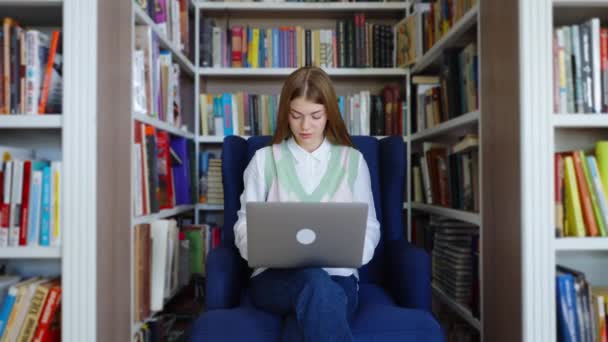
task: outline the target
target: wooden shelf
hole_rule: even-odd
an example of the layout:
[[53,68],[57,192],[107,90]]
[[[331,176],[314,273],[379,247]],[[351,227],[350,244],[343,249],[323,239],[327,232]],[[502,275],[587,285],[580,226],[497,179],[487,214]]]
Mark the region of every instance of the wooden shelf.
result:
[[445,217],[450,218],[469,223],[477,225],[481,225],[481,218],[479,213],[471,212],[448,208],[440,207],[440,206],[418,203],[412,203],[411,206],[412,209],[422,211],[431,214],[440,215]]
[[553,123],[554,127],[559,128],[608,128],[608,114],[600,114],[595,113],[591,114],[553,114]]
[[0,114],[0,129],[60,129],[62,126],[62,115],[53,114],[37,115],[6,115]]
[[179,128],[161,120],[154,118],[148,116],[143,114],[134,114],[134,119],[143,123],[153,126],[158,129],[164,130],[172,134],[184,137],[188,139],[194,139],[194,134],[185,130]]
[[171,209],[161,210],[160,212],[148,215],[136,217],[134,219],[134,224],[148,224],[158,220],[164,219],[170,217],[181,214],[188,211],[192,210],[196,207],[193,205],[182,205]]
[[429,67],[439,62],[445,49],[453,47],[459,47],[464,46],[462,37],[472,27],[477,23],[479,5],[475,5],[465,13],[455,25],[430,49],[421,57],[417,60],[412,69],[412,73],[419,73],[424,71]]
[[574,237],[568,237],[566,238],[555,238],[554,246],[556,251],[599,251],[608,252],[608,237],[582,237],[578,238]]
[[227,12],[235,16],[267,14],[294,15],[302,16],[302,14],[325,18],[352,12],[364,12],[368,15],[381,15],[385,17],[403,18],[410,5],[409,2],[333,2],[326,3],[268,2],[222,2],[194,1],[194,5],[206,15],[223,15]]
[[[199,68],[199,73],[201,76],[214,77],[225,77],[229,76],[236,77],[280,77],[287,76],[297,69],[295,68],[239,68],[209,67],[207,68]],[[407,73],[407,69],[393,68],[323,68],[329,76],[344,77],[404,77]]]
[[168,40],[166,36],[160,32],[157,26],[147,14],[134,1],[133,4],[135,15],[135,22],[140,25],[147,25],[151,27],[154,33],[158,36],[158,40],[161,47],[167,49],[171,51],[173,55],[173,60],[177,62],[186,73],[191,76],[194,76],[195,72],[195,68],[191,61],[186,57],[178,46],[172,42]]
[[472,314],[470,310],[463,305],[457,302],[452,299],[442,290],[436,285],[432,283],[433,294],[442,302],[452,309],[456,313],[463,319],[478,331],[481,331],[481,325],[479,319],[475,318]]
[[34,246],[28,247],[27,245],[22,247],[6,247],[0,248],[0,259],[57,259],[61,258],[61,251],[60,247],[48,247]]
[[206,204],[200,203],[196,205],[196,209],[198,210],[209,211],[222,211],[224,210],[224,206],[223,205],[211,204]]
[[447,135],[455,131],[459,131],[455,134],[461,135],[461,131],[466,130],[470,130],[473,126],[477,125],[480,117],[480,112],[478,111],[465,114],[435,126],[416,133],[412,134],[411,139],[413,141],[419,140],[426,139],[438,136]]

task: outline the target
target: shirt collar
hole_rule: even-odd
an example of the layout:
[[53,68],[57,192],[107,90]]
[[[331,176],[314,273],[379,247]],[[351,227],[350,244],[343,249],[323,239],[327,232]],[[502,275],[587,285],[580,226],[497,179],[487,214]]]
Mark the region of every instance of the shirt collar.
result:
[[321,144],[316,150],[311,153],[300,147],[292,136],[287,141],[288,147],[296,160],[297,163],[305,162],[308,156],[313,157],[316,161],[321,162],[328,160],[330,149],[330,144],[326,137]]

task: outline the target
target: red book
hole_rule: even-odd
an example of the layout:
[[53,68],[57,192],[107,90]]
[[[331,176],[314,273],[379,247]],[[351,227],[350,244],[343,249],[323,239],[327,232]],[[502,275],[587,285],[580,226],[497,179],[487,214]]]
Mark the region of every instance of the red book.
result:
[[174,207],[175,199],[174,201],[173,181],[170,157],[170,141],[168,132],[157,130],[157,146],[158,174],[160,193],[160,209],[169,209]]
[[[10,183],[6,188],[3,186],[2,193],[0,193],[0,226],[1,246],[8,246],[8,240],[10,220]],[[12,166],[11,168],[12,162],[5,162],[3,171],[3,184],[5,181],[5,177],[11,180]],[[5,197],[5,192],[7,192],[7,196]]]
[[221,232],[219,228],[220,227],[213,227],[211,233],[211,249],[214,249],[220,246],[221,242]]
[[598,229],[594,214],[590,195],[585,176],[582,165],[579,151],[576,151],[572,154],[574,163],[575,170],[578,188],[579,188],[579,194],[581,202],[583,217],[588,236],[598,236]]
[[28,231],[29,203],[29,198],[31,178],[31,161],[24,161],[22,197],[21,204],[21,215],[19,235],[19,246],[26,246],[27,244]]
[[232,43],[231,41],[232,48],[231,55],[232,63],[232,67],[243,67],[242,63],[243,49],[242,50],[243,42],[243,26],[234,26],[231,28],[232,34]]
[[49,292],[44,304],[42,310],[32,342],[60,341],[57,329],[52,329],[51,325],[56,322],[60,322],[59,317],[60,313],[59,312],[61,300],[61,286],[59,285],[53,287]]
[[608,28],[601,28],[600,33],[600,64],[602,85],[603,85],[602,103],[603,113],[608,111],[608,56]]

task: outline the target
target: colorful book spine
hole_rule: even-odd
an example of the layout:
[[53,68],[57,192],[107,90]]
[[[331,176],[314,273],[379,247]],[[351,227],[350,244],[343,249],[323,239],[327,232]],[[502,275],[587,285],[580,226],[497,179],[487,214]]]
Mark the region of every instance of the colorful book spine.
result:
[[51,224],[51,180],[52,174],[50,166],[45,166],[43,170],[42,176],[42,204],[40,230],[40,246],[50,246]]

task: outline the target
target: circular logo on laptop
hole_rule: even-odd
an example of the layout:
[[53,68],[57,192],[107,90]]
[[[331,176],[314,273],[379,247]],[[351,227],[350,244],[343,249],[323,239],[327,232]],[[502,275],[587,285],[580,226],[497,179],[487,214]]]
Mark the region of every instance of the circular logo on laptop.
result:
[[306,228],[299,230],[296,235],[296,238],[299,243],[306,245],[308,245],[312,243],[316,240],[316,234],[313,230]]

